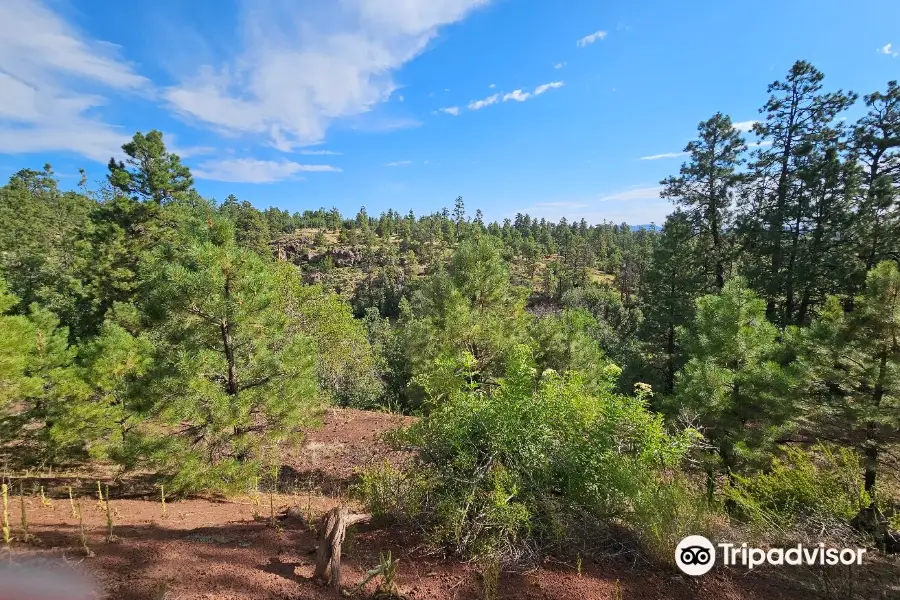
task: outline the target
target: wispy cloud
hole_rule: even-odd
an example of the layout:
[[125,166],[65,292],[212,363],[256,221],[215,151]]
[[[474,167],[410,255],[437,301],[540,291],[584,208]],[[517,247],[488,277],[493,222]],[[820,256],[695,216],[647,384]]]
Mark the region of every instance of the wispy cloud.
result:
[[493,83],[488,86],[490,90],[491,89],[493,89],[497,86]]
[[150,93],[150,82],[117,56],[118,46],[87,39],[44,3],[37,0],[4,0],[0,5],[0,99],[0,154],[58,151],[69,151],[103,163],[113,154],[119,155],[121,146],[129,137],[123,130],[97,116],[95,110],[107,102],[109,94]]
[[485,107],[498,102],[500,98],[500,94],[494,94],[483,99],[475,101],[471,101],[467,106],[469,110],[478,110]]
[[684,156],[688,154],[687,152],[670,152],[668,153],[664,153],[646,156],[640,157],[640,160],[657,160],[670,158],[674,158]]
[[201,163],[195,168],[191,170],[196,178],[226,182],[245,183],[271,183],[291,178],[298,179],[292,176],[302,172],[340,172],[341,169],[328,165],[306,165],[286,160],[261,160],[250,158],[234,158],[219,160],[209,160]]
[[536,208],[581,208],[589,206],[588,204],[580,202],[566,201],[554,201],[552,202],[539,202],[532,205]]
[[578,47],[584,47],[594,43],[599,40],[603,40],[607,36],[608,32],[603,30],[599,30],[591,34],[585,36],[577,41],[576,43]]
[[548,90],[562,87],[565,84],[561,81],[558,81],[540,85],[535,88],[533,95],[536,96],[542,94]]
[[559,81],[539,85],[531,92],[525,92],[521,89],[517,89],[512,92],[505,94],[502,98],[503,102],[512,101],[522,102],[531,98],[542,94],[551,89],[561,88],[565,82]]
[[561,69],[565,67],[567,63],[565,62],[559,62],[561,63],[557,63],[554,65],[554,69]]
[[733,128],[739,131],[743,132],[747,132],[751,131],[753,126],[759,122],[756,120],[747,120],[749,121],[733,122]]
[[752,148],[767,147],[772,146],[772,141],[770,140],[765,140],[763,141],[746,144],[748,148]]
[[521,102],[526,100],[532,95],[528,92],[523,92],[520,88],[512,92],[508,93],[503,96],[503,102],[509,101],[511,100]]
[[213,153],[217,150],[210,146],[181,146],[178,141],[177,137],[171,133],[163,133],[164,142],[168,151],[178,155],[182,159],[194,156],[208,155]]
[[889,43],[878,49],[878,52],[882,54],[894,57],[898,57],[898,52],[893,49],[892,43]]
[[321,141],[332,123],[339,119],[369,113],[373,107],[387,100],[398,87],[391,75],[425,50],[441,27],[461,20],[478,7],[488,4],[491,0],[434,0],[412,3],[406,0],[362,0],[321,4],[316,11],[305,10],[304,4],[277,1],[244,3],[240,18],[241,37],[233,45],[237,50],[230,58],[217,64],[198,65],[195,73],[163,91],[164,98],[175,111],[218,130],[270,140],[273,146],[284,151]]
[[457,106],[452,106],[450,107],[440,108],[439,111],[454,116],[460,115],[460,108]]
[[613,201],[630,201],[655,200],[660,198],[660,193],[663,189],[662,186],[647,186],[645,187],[634,187],[621,191],[600,196],[598,200],[602,202]]
[[413,161],[408,160],[399,160],[401,161],[396,161],[388,163],[384,166],[389,167],[407,166],[413,163],[411,162]]
[[342,155],[342,153],[337,151],[327,150],[301,149],[298,154],[305,155],[315,156],[338,155]]

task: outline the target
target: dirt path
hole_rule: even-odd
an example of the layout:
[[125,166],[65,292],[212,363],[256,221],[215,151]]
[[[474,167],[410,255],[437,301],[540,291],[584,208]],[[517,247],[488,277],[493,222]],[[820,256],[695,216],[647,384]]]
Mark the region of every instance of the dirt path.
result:
[[[270,496],[263,494],[258,506],[246,498],[221,502],[197,499],[168,503],[164,518],[161,503],[152,499],[118,499],[112,496],[115,542],[106,542],[106,514],[95,498],[82,497],[85,535],[92,556],[86,558],[80,548],[80,530],[66,497],[58,497],[48,507],[37,497],[26,497],[26,510],[36,542],[29,545],[14,544],[13,559],[21,565],[35,560],[64,559],[66,568],[90,575],[98,597],[119,600],[221,600],[337,598],[332,592],[313,582],[315,536],[302,518],[279,520],[276,528],[269,523]],[[654,571],[611,559],[603,564],[585,564],[580,575],[574,566],[549,562],[530,572],[502,573],[499,597],[507,599],[597,600],[680,599],[720,600],[798,598],[797,593],[779,592],[780,585],[762,578],[720,573],[692,579],[669,572]],[[356,468],[374,461],[403,459],[375,440],[377,435],[407,419],[391,415],[349,410],[332,410],[326,415],[323,427],[309,434],[303,451],[286,457],[282,473],[290,484],[282,490],[291,492],[270,497],[276,513],[295,505],[301,514],[320,515],[336,504]],[[477,567],[427,554],[427,546],[413,533],[375,524],[357,526],[344,547],[344,582],[351,587],[378,563],[379,553],[390,550],[400,561],[398,580],[402,589],[411,599],[472,600],[483,597]],[[19,498],[10,496],[10,517],[14,535],[18,535]],[[0,572],[0,578],[14,576],[14,572]]]

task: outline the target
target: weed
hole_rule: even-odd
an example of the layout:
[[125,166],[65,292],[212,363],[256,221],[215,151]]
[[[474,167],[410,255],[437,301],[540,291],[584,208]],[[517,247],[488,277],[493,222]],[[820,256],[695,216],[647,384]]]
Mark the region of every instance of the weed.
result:
[[110,505],[109,498],[109,489],[107,484],[106,489],[106,496],[105,501],[107,524],[107,543],[112,543],[117,540],[117,539],[113,532],[113,516]]
[[45,507],[52,508],[52,501],[46,497],[43,486],[40,486],[40,499],[41,505]]
[[620,580],[617,579],[615,583],[611,600],[623,600],[623,595],[622,593]]
[[88,546],[83,521],[83,513],[80,501],[77,506],[78,510],[78,514],[79,528],[81,548],[85,555],[85,556],[90,557],[94,555]]
[[164,485],[160,483],[160,490],[161,510],[162,518],[166,518],[167,514],[166,501],[165,496]]
[[70,504],[71,511],[72,513],[72,517],[76,519],[78,518],[78,512],[76,509],[74,501],[73,493],[71,485],[67,486]]
[[576,566],[577,573],[579,578],[582,577],[582,558],[580,554],[580,552],[577,557]]
[[20,502],[21,524],[23,532],[23,542],[27,544],[31,537],[29,530],[26,509],[24,492],[21,481],[20,484]]
[[105,510],[104,503],[103,493],[101,487],[100,480],[96,481],[97,485],[98,506],[101,510]]
[[500,597],[498,593],[500,572],[500,558],[495,554],[491,553],[481,558],[481,566],[483,589],[483,600],[496,600]]
[[254,479],[254,486],[251,492],[251,497],[250,499],[253,506],[253,516],[254,520],[258,520],[260,518],[261,500],[261,493],[259,487],[259,478],[257,475]]
[[11,538],[8,511],[8,487],[6,483],[3,483],[0,487],[0,495],[2,495],[2,525],[3,541],[6,548],[7,552],[11,554]]
[[278,476],[280,468],[277,464],[273,466],[272,479],[272,486],[269,493],[270,507],[270,525],[274,528],[278,528],[274,507],[274,496],[277,491],[278,481]]
[[379,559],[379,565],[381,568],[381,580],[378,587],[378,591],[387,594],[395,594],[397,591],[396,577],[399,563],[399,559],[393,559],[390,551],[385,554],[380,554]]
[[360,590],[370,581],[376,577],[380,577],[380,581],[377,587],[377,594],[387,596],[398,596],[398,588],[396,582],[396,577],[399,563],[399,559],[393,559],[390,550],[385,554],[381,553],[379,556],[379,565],[367,572],[366,577],[349,593],[350,597]]

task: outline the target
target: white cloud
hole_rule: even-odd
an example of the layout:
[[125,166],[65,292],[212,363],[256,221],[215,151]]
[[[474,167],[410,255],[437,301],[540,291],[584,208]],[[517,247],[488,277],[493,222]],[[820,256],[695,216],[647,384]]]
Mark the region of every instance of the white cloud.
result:
[[216,152],[215,148],[208,146],[180,146],[175,134],[163,132],[163,137],[166,148],[169,152],[176,154],[183,159],[193,156],[208,155]]
[[640,157],[640,160],[656,160],[670,158],[674,158],[684,156],[688,154],[687,152],[670,152],[668,153],[664,153],[646,156]]
[[494,94],[490,96],[481,100],[471,101],[467,106],[469,110],[478,110],[485,107],[498,102],[500,98],[500,94]]
[[649,186],[647,187],[633,187],[622,191],[604,195],[597,199],[602,202],[613,201],[632,201],[655,200],[660,198],[660,193],[664,188],[661,186]]
[[579,202],[567,201],[555,201],[551,202],[539,202],[532,205],[537,208],[582,208],[590,205],[583,203]]
[[340,172],[341,169],[328,165],[306,165],[286,160],[261,160],[250,158],[234,158],[219,160],[209,160],[199,164],[196,168],[192,169],[193,175],[197,178],[226,182],[245,183],[269,183],[287,179],[300,172]]
[[576,43],[578,47],[584,47],[588,45],[592,44],[598,40],[603,40],[607,35],[607,31],[599,30],[591,34],[585,36],[577,41]]
[[388,163],[384,166],[390,167],[407,166],[411,164],[411,160],[403,160],[399,161],[396,161]]
[[889,43],[879,49],[878,52],[882,54],[894,57],[898,57],[898,52],[893,50],[892,43]]
[[523,92],[520,88],[512,92],[505,94],[502,99],[504,103],[505,102],[511,100],[521,102],[526,100],[532,95],[528,92]]
[[342,155],[342,153],[337,151],[327,150],[301,149],[298,154],[305,155],[317,156],[334,155]]
[[772,141],[770,140],[765,140],[763,141],[746,144],[748,148],[752,148],[767,147],[772,146]]
[[643,186],[639,185],[602,195],[598,197],[537,202],[517,211],[530,214],[532,217],[545,218],[556,223],[561,217],[565,217],[571,222],[584,218],[590,223],[599,223],[605,220],[612,223],[647,224],[653,222],[660,224],[664,221],[666,215],[672,211],[672,204],[659,196],[662,186]]
[[405,100],[403,95],[400,95],[398,98],[399,102],[401,102],[401,104]]
[[450,107],[440,108],[439,111],[455,116],[459,115],[460,111],[460,108],[456,106],[452,106]]
[[491,89],[493,89],[497,86],[493,83],[488,86],[490,90]]
[[743,132],[747,132],[751,131],[753,126],[759,122],[756,120],[747,120],[749,121],[733,122],[733,128],[739,131]]
[[565,84],[561,81],[558,81],[540,85],[535,88],[533,95],[537,96],[541,94],[550,89],[554,89],[562,87]]
[[269,138],[276,148],[286,150],[321,141],[331,123],[338,119],[365,113],[388,98],[397,88],[391,74],[422,52],[441,27],[461,20],[477,7],[487,4],[490,0],[431,0],[427,2],[408,0],[342,0],[331,3],[262,0],[246,4],[241,17],[241,34],[236,55],[219,64],[199,66],[194,75],[165,90],[164,97],[175,110],[195,120],[228,132]]
[[567,63],[565,62],[560,62],[562,63],[557,63],[554,65],[554,69],[560,69],[566,66]]
[[111,92],[130,93],[149,90],[149,82],[116,56],[116,45],[88,40],[43,3],[35,0],[4,0],[0,5],[0,112],[0,153],[69,151],[104,163],[112,154],[119,155],[121,145],[131,137],[120,129],[88,113],[107,102],[104,94]]

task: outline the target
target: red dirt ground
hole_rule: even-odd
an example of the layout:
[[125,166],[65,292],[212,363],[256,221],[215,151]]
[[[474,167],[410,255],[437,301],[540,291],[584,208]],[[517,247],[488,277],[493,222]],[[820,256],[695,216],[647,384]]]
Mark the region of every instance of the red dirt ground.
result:
[[[26,545],[14,541],[12,559],[19,566],[38,560],[45,570],[49,560],[91,577],[97,598],[121,600],[203,600],[335,599],[338,595],[313,581],[315,535],[300,518],[280,520],[278,529],[268,525],[269,495],[263,494],[259,508],[246,498],[223,501],[196,499],[168,503],[165,519],[159,500],[117,498],[114,489],[110,505],[114,513],[114,543],[106,542],[106,513],[84,487],[81,497],[87,543],[94,556],[87,557],[80,551],[79,526],[71,511],[65,485],[48,478],[46,489],[53,492],[52,506],[45,505],[38,496],[26,496],[26,509],[34,541]],[[677,599],[720,600],[815,598],[787,588],[786,580],[757,572],[750,576],[718,569],[703,577],[691,578],[669,571],[637,566],[613,557],[600,564],[585,564],[580,576],[574,566],[548,561],[538,569],[502,573],[499,586],[500,598],[547,600],[624,600]],[[409,419],[381,413],[337,409],[327,412],[322,428],[309,433],[302,451],[286,457],[282,471],[286,493],[272,497],[276,513],[293,506],[317,517],[336,504],[356,468],[375,461],[403,459],[377,441],[376,435]],[[344,546],[343,583],[352,589],[378,561],[379,553],[389,550],[399,561],[398,581],[403,592],[412,600],[475,600],[483,596],[477,567],[432,555],[415,534],[388,526],[357,525]],[[18,496],[10,496],[9,511],[14,536],[20,536]],[[24,570],[0,571],[0,600],[7,600],[3,590]],[[367,593],[374,591],[374,583],[368,584]]]

